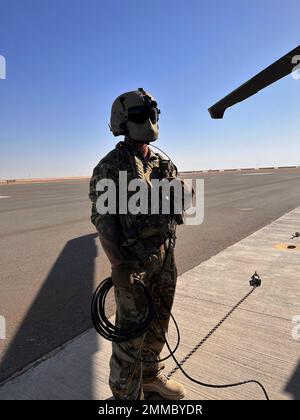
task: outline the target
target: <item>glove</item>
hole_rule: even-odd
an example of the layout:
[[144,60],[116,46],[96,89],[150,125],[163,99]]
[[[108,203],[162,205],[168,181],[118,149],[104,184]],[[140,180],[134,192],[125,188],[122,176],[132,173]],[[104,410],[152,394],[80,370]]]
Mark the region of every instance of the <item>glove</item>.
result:
[[133,286],[135,281],[134,278],[135,271],[134,268],[129,266],[125,263],[122,263],[112,268],[111,276],[113,284],[116,287],[122,287],[124,288]]

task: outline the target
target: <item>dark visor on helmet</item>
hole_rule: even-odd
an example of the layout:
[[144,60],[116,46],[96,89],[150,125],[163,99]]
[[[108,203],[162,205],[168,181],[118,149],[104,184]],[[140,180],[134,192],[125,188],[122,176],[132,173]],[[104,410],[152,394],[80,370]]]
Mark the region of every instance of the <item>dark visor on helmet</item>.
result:
[[135,106],[137,107],[132,107],[128,108],[128,120],[137,124],[144,124],[149,118],[153,124],[157,123],[159,119],[160,110],[156,107],[152,106],[151,107],[139,106]]

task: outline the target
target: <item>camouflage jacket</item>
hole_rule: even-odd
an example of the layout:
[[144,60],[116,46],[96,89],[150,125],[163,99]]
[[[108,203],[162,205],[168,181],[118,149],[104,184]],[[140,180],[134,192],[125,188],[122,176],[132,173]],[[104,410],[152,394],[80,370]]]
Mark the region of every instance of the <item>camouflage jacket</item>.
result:
[[[116,214],[99,214],[96,206],[97,200],[103,192],[97,191],[97,184],[100,180],[107,179],[113,180],[116,187],[117,197],[119,193],[118,189],[120,171],[125,171],[127,174],[127,182],[137,178],[147,181],[155,179],[162,179],[162,177],[177,177],[177,168],[170,161],[166,161],[160,154],[153,152],[150,148],[150,156],[146,161],[142,154],[131,144],[125,141],[116,144],[116,147],[103,158],[94,169],[92,177],[90,181],[90,192],[89,196],[92,202],[92,209],[91,220],[100,234],[107,237],[111,236],[111,231],[118,239],[119,247],[123,255],[126,260],[131,259],[135,260],[145,258],[152,251],[149,248],[149,238],[156,238],[161,245],[165,241],[168,234],[175,231],[176,225],[182,223],[181,215],[149,214],[132,214],[128,211],[127,214],[120,214],[117,209]],[[128,191],[128,200],[131,194]],[[157,246],[155,240],[153,247]]]

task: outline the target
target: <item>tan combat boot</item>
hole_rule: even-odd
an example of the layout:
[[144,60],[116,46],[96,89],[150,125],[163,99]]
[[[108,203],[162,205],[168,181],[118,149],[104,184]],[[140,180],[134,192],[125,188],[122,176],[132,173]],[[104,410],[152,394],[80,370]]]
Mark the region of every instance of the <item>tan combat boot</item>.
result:
[[148,381],[148,380],[143,383],[143,392],[155,392],[164,398],[168,400],[179,400],[185,397],[186,393],[184,386],[172,379],[168,379],[165,375],[161,374],[155,378]]

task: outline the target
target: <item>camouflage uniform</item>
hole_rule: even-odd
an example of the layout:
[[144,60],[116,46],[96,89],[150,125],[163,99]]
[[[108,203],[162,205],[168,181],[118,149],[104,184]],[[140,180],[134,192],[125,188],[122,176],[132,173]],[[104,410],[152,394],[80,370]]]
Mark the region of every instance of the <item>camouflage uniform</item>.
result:
[[[91,219],[100,234],[108,237],[114,234],[118,239],[118,245],[125,262],[130,262],[142,276],[143,280],[150,290],[164,331],[167,331],[169,319],[168,309],[171,310],[175,291],[177,275],[173,246],[168,251],[170,233],[174,237],[176,225],[182,222],[179,216],[173,216],[158,214],[106,214],[102,215],[97,212],[96,203],[100,193],[96,191],[97,182],[104,178],[111,178],[118,187],[119,171],[127,171],[128,183],[135,178],[143,179],[147,182],[161,177],[161,167],[164,159],[158,154],[150,150],[150,156],[146,162],[141,153],[132,145],[125,142],[119,142],[116,147],[101,160],[94,170],[90,183],[90,198],[92,202],[92,214]],[[165,343],[160,328],[155,318],[148,331],[142,336],[132,340],[118,344],[112,343],[112,354],[110,362],[110,386],[115,399],[126,400],[143,399],[142,382],[154,377],[164,368],[164,364],[156,362]],[[116,326],[124,329],[131,327],[143,317],[145,306],[144,298],[135,287],[115,287],[116,313]],[[177,176],[177,170],[173,165],[169,165],[163,176]],[[129,355],[153,362],[149,364],[137,361]]]

